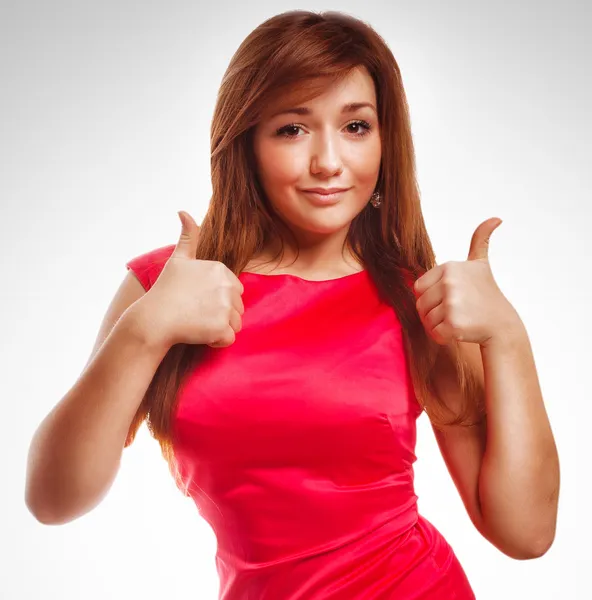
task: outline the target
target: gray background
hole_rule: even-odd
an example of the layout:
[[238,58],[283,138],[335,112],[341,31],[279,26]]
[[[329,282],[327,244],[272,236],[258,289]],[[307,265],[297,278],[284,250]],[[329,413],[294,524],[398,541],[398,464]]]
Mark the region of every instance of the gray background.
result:
[[87,361],[103,313],[123,276],[128,258],[177,240],[181,228],[175,211],[185,209],[200,223],[210,194],[209,129],[217,88],[231,56],[247,34],[270,15],[296,8],[342,10],[369,22],[385,38],[399,62],[410,103],[425,217],[440,262],[465,259],[474,228],[489,216],[505,220],[491,237],[490,258],[496,279],[527,325],[561,458],[562,486],[557,538],[550,552],[538,561],[518,562],[503,556],[474,530],[445,468],[425,417],[420,417],[416,482],[421,512],[441,530],[455,549],[480,599],[591,598],[590,402],[589,390],[591,318],[590,256],[592,100],[591,67],[591,9],[583,2],[422,2],[258,3],[248,8],[219,0],[211,5],[179,1],[3,2],[0,12],[0,145],[1,343],[3,420],[0,457],[3,480],[0,517],[0,597],[12,600],[31,599],[217,598],[218,582],[214,565],[215,539],[191,502],[177,492],[157,445],[143,426],[134,445],[124,453],[123,465],[111,492],[96,509],[82,518],[61,527],[42,526],[28,512],[24,503],[25,460],[30,440],[37,425],[73,384]]

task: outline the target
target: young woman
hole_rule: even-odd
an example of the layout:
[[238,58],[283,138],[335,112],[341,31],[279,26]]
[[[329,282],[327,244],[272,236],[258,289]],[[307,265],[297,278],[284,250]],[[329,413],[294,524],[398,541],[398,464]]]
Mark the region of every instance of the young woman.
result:
[[31,445],[27,482],[27,506],[42,523],[64,523],[90,511],[109,490],[123,452],[144,420],[158,441],[181,490],[192,498],[215,532],[222,600],[470,599],[475,595],[450,545],[418,511],[413,482],[417,417],[425,410],[432,423],[442,454],[473,523],[485,538],[510,557],[524,559],[543,555],[554,538],[559,484],[558,458],[524,324],[494,281],[486,253],[490,235],[501,221],[493,217],[475,229],[466,260],[437,265],[421,212],[408,110],[399,68],[387,45],[368,25],[343,14],[296,11],[275,16],[256,28],[239,47],[222,81],[211,131],[213,196],[201,227],[184,211],[179,242],[142,254],[127,263],[129,270],[105,317],[93,352],[81,377],[40,426]]

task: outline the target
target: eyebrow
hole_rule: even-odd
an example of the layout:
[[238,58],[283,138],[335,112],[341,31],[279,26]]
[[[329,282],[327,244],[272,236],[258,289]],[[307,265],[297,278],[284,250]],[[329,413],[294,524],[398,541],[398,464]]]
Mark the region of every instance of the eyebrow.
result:
[[[312,110],[307,107],[295,107],[293,108],[283,109],[271,115],[271,118],[286,114],[294,114],[304,116],[312,114]],[[354,112],[367,106],[377,112],[375,107],[373,104],[365,102],[354,102],[343,105],[341,112],[342,114]]]

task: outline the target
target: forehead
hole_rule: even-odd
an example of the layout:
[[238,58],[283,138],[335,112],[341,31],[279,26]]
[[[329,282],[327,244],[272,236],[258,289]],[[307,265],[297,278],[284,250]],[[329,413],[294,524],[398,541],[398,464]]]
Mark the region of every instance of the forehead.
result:
[[278,92],[275,98],[268,102],[263,113],[263,119],[269,119],[282,112],[297,107],[306,107],[312,112],[323,107],[327,107],[337,110],[341,110],[342,106],[352,103],[369,103],[376,107],[376,95],[374,83],[372,78],[365,69],[356,68],[345,78],[337,82],[327,78],[312,78],[303,83],[294,85]]

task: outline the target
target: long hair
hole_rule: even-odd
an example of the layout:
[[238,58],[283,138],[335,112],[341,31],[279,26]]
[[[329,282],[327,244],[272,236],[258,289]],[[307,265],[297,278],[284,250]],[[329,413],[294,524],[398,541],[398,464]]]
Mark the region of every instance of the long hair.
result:
[[[408,105],[398,64],[383,39],[366,23],[340,12],[313,12],[298,10],[280,14],[265,21],[249,34],[232,58],[221,83],[211,126],[211,171],[213,194],[199,232],[196,258],[223,262],[236,275],[240,274],[251,258],[262,250],[270,239],[284,240],[291,233],[275,214],[258,180],[252,144],[253,129],[262,117],[264,108],[289,93],[302,103],[321,94],[328,84],[341,82],[354,68],[363,67],[372,76],[376,91],[382,158],[376,189],[380,192],[382,203],[379,210],[367,205],[351,223],[346,242],[368,271],[382,299],[393,307],[401,324],[415,394],[434,425],[468,425],[474,408],[482,405],[482,395],[474,374],[460,357],[458,343],[440,346],[426,334],[417,313],[415,297],[409,283],[436,265],[435,257],[422,215]],[[170,433],[172,416],[176,406],[179,387],[203,354],[204,346],[177,344],[170,348],[157,370],[130,427],[125,447],[131,444],[140,425],[145,420],[152,436],[158,440],[172,473],[176,474]],[[460,409],[452,412],[439,397],[434,386],[434,364],[444,348],[449,367],[454,367],[463,398]]]

